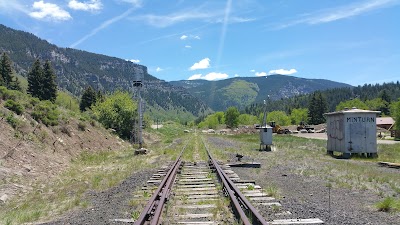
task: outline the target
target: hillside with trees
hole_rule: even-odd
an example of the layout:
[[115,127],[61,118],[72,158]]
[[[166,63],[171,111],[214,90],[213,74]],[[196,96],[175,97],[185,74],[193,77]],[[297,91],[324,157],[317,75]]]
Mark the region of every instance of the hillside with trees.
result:
[[311,93],[318,90],[322,90],[345,87],[351,87],[350,85],[342,83],[321,79],[308,79],[291,76],[281,75],[272,75],[265,77],[237,77],[224,80],[213,81],[199,80],[171,81],[170,83],[176,86],[182,87],[189,91],[193,95],[204,100],[214,111],[223,111],[232,106],[234,106],[241,110],[253,103],[261,102],[265,99],[275,100],[284,99],[299,95]]
[[[394,106],[400,97],[400,85],[398,81],[397,82],[378,84],[367,84],[349,88],[336,88],[323,91],[318,91],[311,94],[301,95],[275,101],[268,99],[266,101],[267,112],[278,111],[285,112],[288,116],[300,109],[308,109],[308,115],[307,119],[314,118],[312,113],[316,111],[325,112],[330,112],[354,107],[362,109],[381,111],[381,116],[391,116],[396,117],[396,111]],[[264,111],[264,104],[260,103],[248,105],[242,112],[252,115],[258,115]],[[316,124],[322,122],[322,121],[312,119],[309,123]],[[310,108],[313,109],[310,113]]]
[[108,93],[112,93],[116,90],[123,90],[132,93],[132,81],[138,74],[143,74],[144,80],[143,96],[147,104],[147,108],[155,113],[155,118],[159,118],[163,120],[172,119],[179,121],[186,122],[192,120],[197,116],[207,114],[211,111],[208,106],[199,99],[191,95],[183,88],[170,85],[169,83],[159,79],[147,73],[147,67],[122,59],[69,48],[60,48],[27,32],[19,31],[9,28],[0,24],[0,53],[5,53],[13,63],[12,67],[17,74],[29,79],[28,75],[34,62],[38,60],[51,63],[59,89],[70,93],[79,98],[90,85],[96,92],[100,91],[104,94]]

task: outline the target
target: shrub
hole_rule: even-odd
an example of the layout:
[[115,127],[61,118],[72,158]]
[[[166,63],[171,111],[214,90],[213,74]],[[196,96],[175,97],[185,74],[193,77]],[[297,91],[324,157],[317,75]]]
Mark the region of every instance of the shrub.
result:
[[22,98],[23,93],[19,91],[13,90],[9,90],[5,87],[4,86],[0,86],[0,97],[1,99],[6,100],[11,99],[16,101],[18,98]]
[[19,128],[22,124],[22,122],[17,118],[12,115],[14,114],[10,114],[6,117],[6,121],[15,129]]
[[55,103],[59,106],[63,107],[70,110],[74,112],[79,112],[79,104],[77,99],[67,93],[62,91],[58,91],[57,97]]
[[86,129],[86,124],[85,123],[80,121],[78,124],[78,129],[82,131],[85,131]]
[[129,93],[125,92],[117,91],[112,95],[107,98],[104,102],[100,102],[96,103],[96,105],[92,107],[93,114],[98,117],[100,123],[102,123],[106,128],[110,128],[115,129],[118,135],[123,138],[128,139],[130,138],[134,120],[137,114],[137,105],[133,103],[132,99]]
[[390,210],[393,204],[394,200],[393,198],[389,197],[386,198],[382,201],[378,203],[376,204],[378,205],[376,205],[379,211],[383,211],[386,212]]
[[70,137],[72,136],[72,132],[70,128],[66,125],[65,124],[60,126],[60,130],[61,132],[66,134]]
[[21,115],[23,113],[24,109],[24,107],[19,103],[11,99],[8,99],[5,103],[5,105],[4,106],[10,110],[15,112],[16,114]]
[[48,101],[40,101],[35,107],[32,113],[32,117],[37,121],[40,121],[47,126],[53,126],[58,125],[59,110],[58,112],[57,107],[57,106],[47,100]]

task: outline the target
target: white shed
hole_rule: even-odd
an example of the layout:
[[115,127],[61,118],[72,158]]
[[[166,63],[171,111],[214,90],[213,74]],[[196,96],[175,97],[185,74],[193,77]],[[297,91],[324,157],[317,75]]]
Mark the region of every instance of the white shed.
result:
[[266,126],[258,127],[256,128],[260,130],[260,150],[262,150],[271,151],[272,143],[272,133],[273,135],[272,127],[267,125]]
[[366,153],[368,157],[376,157],[377,155],[376,121],[376,117],[381,111],[372,111],[353,108],[353,109],[334,112],[326,113],[327,119],[327,133],[328,137],[327,146],[327,153],[332,155],[334,151],[338,152],[342,152],[344,157],[349,157],[353,154]]

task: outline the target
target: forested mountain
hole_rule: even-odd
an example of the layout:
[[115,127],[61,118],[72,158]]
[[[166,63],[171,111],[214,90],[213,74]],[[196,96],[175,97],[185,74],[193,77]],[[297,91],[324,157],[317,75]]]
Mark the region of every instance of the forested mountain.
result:
[[350,88],[350,85],[322,79],[308,79],[282,75],[272,75],[265,77],[239,77],[223,80],[216,81],[196,80],[192,80],[174,81],[170,83],[176,86],[184,87],[193,95],[203,100],[215,111],[225,111],[228,107],[233,106],[243,110],[247,106],[257,102],[261,102],[265,99],[276,100],[309,93],[319,90],[324,90],[332,88],[346,87]]
[[[336,106],[341,102],[342,102],[357,98],[363,101],[371,100],[377,98],[387,98],[388,104],[392,101],[397,101],[400,97],[400,85],[399,81],[396,82],[388,83],[371,85],[373,84],[366,84],[362,86],[353,87],[335,88],[326,90],[321,92],[322,96],[326,99],[327,105],[327,112],[335,111]],[[312,95],[310,94],[305,94],[275,101],[271,100],[267,102],[267,111],[284,111],[289,114],[291,110],[295,108],[308,108]],[[262,112],[264,106],[262,102],[260,102],[247,106],[244,111],[247,113],[257,115]]]
[[147,73],[147,67],[121,59],[69,48],[60,48],[27,32],[19,31],[9,28],[0,24],[0,53],[6,52],[14,63],[14,70],[18,73],[25,77],[33,63],[36,59],[45,60],[50,60],[56,72],[58,87],[69,92],[78,97],[80,97],[83,92],[89,85],[98,90],[105,92],[111,92],[117,89],[132,91],[132,79],[139,74],[144,74],[144,97],[149,109],[158,113],[161,119],[167,119],[170,114],[176,119],[184,119],[176,117],[178,111],[183,117],[192,119],[196,116],[206,113],[211,110],[199,99],[191,95],[182,87],[173,86],[166,82],[158,79]]

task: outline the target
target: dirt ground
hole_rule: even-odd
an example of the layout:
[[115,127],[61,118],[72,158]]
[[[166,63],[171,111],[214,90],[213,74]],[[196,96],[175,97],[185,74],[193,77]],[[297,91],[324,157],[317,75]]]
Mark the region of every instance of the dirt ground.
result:
[[[280,192],[281,198],[279,201],[284,209],[292,213],[289,217],[306,219],[309,218],[318,218],[332,225],[342,224],[357,225],[372,224],[376,225],[389,224],[393,225],[400,224],[400,213],[390,213],[378,211],[374,206],[375,203],[384,199],[376,193],[369,189],[345,188],[335,185],[331,189],[327,184],[331,178],[327,177],[323,174],[319,174],[318,168],[335,168],[335,161],[340,159],[325,157],[314,157],[310,158],[304,157],[294,157],[290,150],[278,150],[271,152],[264,152],[254,151],[252,157],[262,164],[260,169],[248,168],[232,168],[242,179],[253,180],[263,188],[269,188],[274,187]],[[218,148],[223,149],[236,149],[239,153],[243,147],[241,143],[215,136],[208,136],[208,141]],[[398,173],[395,169],[379,167],[375,169],[377,173]],[[258,208],[268,221],[275,219],[273,215],[261,208]],[[342,163],[353,164],[355,165],[362,162],[348,160]],[[347,186],[346,182],[352,182],[350,177],[343,185]],[[336,168],[338,174],[341,168]]]
[[67,168],[70,164],[72,159],[78,156],[85,151],[92,152],[108,150],[110,151],[126,147],[128,143],[120,139],[115,135],[108,131],[98,126],[94,126],[87,122],[78,121],[71,119],[65,123],[52,127],[47,127],[43,124],[39,124],[30,118],[26,118],[21,115],[20,119],[25,122],[17,129],[13,129],[2,117],[0,120],[0,205],[31,190],[33,185],[41,182],[46,183],[47,180],[55,176]]
[[[299,133],[295,134],[291,134],[294,136],[306,138],[316,139],[327,140],[328,138],[326,133]],[[379,144],[393,144],[400,143],[400,142],[392,140],[384,140],[378,139],[377,142]]]

